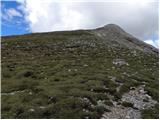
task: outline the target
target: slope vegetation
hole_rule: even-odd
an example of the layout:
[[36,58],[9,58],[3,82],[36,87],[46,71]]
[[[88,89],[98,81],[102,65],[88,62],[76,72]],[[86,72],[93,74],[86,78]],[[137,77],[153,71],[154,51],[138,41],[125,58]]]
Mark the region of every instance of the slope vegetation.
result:
[[[2,37],[1,46],[2,44],[2,78],[1,82],[2,86],[1,94],[2,94],[1,100],[2,104],[2,118],[109,118],[113,117],[114,112],[118,115],[114,118],[135,118],[136,115],[134,111],[138,112],[139,118],[158,118],[158,90],[159,86],[158,81],[158,51],[157,49],[138,40],[115,25],[107,25],[107,26],[93,30],[86,30],[68,31],[45,33],[39,33],[17,36]],[[137,92],[138,88],[143,86],[140,92],[144,91],[143,95],[148,96],[149,99],[142,97],[141,98],[140,102],[135,103],[127,99],[127,95],[132,95],[131,90]],[[131,115],[118,116],[122,107],[128,109],[132,109]],[[146,103],[144,109],[137,107],[137,103],[140,107],[142,104]]]

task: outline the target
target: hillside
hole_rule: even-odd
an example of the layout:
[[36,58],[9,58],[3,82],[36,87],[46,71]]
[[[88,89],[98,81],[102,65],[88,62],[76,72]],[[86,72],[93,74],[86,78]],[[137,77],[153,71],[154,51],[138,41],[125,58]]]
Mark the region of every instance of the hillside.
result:
[[14,36],[2,37],[1,42],[1,64],[2,68],[1,93],[1,113],[2,118],[158,118],[159,110],[158,106],[159,94],[159,83],[158,78],[159,74],[158,67],[158,49],[139,40],[122,29],[118,25],[110,24],[103,27],[91,30],[85,30],[67,31],[44,33],[37,33],[18,36]]

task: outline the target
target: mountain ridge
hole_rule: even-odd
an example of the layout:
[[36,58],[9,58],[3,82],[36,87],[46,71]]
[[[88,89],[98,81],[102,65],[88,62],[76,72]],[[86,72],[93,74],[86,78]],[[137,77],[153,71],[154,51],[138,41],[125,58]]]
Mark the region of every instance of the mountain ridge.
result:
[[[118,42],[119,42],[119,40],[123,39],[128,40],[123,42],[127,42],[128,41],[134,43],[139,46],[143,47],[144,51],[148,52],[151,51],[158,52],[158,49],[153,46],[148,44],[143,41],[138,39],[132,35],[123,30],[122,28],[117,25],[113,24],[107,24],[109,25],[104,25],[106,26],[102,27],[95,29],[95,34],[99,31],[100,34],[102,34],[98,36],[102,36],[105,37],[105,33],[108,38],[111,34],[112,39],[113,38],[116,36],[117,38],[113,39],[115,40]],[[118,39],[118,41],[115,39],[119,38]],[[141,46],[142,45],[144,46]]]
[[[122,28],[115,24],[108,24],[106,25],[105,25],[101,27],[94,29],[84,29],[84,30],[82,29],[76,30],[60,31],[44,32],[32,33],[20,35],[6,36],[2,36],[2,38],[9,38],[22,36],[26,37],[25,36],[35,35],[35,36],[39,34],[41,34],[45,35],[54,33],[67,32],[73,32],[80,31],[84,31],[92,33],[92,32],[95,33],[102,30],[102,34],[106,34],[104,33],[109,32],[115,33],[112,35],[120,37],[118,39],[122,37],[122,38],[125,37],[124,39],[128,39],[128,40],[133,42],[134,41],[130,39],[134,39],[135,41],[139,41],[136,43],[141,44],[146,44],[143,46],[149,47],[147,48],[154,50],[152,51],[157,52],[159,51],[158,48],[155,47],[151,45],[144,42],[145,41],[140,40],[132,35],[123,30]],[[99,35],[102,36],[104,35]]]

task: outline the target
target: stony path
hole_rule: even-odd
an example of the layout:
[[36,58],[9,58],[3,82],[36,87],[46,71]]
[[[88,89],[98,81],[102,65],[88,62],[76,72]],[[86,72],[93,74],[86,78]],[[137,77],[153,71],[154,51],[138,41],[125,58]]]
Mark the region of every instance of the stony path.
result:
[[123,101],[127,101],[128,102],[133,103],[134,107],[140,110],[149,108],[155,105],[157,102],[151,98],[152,97],[148,95],[144,89],[145,86],[141,86],[139,87],[134,90],[132,90],[128,93],[124,94],[121,100]]
[[136,110],[130,107],[129,108],[121,106],[122,105],[118,105],[118,106],[110,108],[111,112],[105,112],[107,113],[103,114],[102,119],[137,119],[141,118],[141,114],[140,114],[139,110]]
[[130,92],[124,94],[119,102],[121,103],[124,102],[128,102],[133,104],[133,107],[125,107],[120,104],[121,105],[117,105],[117,102],[113,102],[114,104],[114,108],[113,106],[111,107],[107,106],[107,108],[111,110],[111,112],[107,112],[102,115],[102,119],[141,119],[141,111],[142,109],[146,109],[151,107],[155,105],[158,102],[154,100],[145,92],[147,91],[144,91],[144,87],[146,86],[141,86],[137,88],[134,88],[134,90],[130,90]]

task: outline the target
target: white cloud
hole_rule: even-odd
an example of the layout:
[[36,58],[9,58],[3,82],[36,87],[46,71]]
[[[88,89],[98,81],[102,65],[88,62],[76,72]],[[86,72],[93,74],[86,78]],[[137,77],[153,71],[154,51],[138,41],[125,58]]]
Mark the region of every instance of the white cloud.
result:
[[[138,0],[113,0],[114,2],[110,0],[106,2],[103,1],[105,0],[101,0],[101,2],[97,1],[91,2],[90,0],[86,0],[89,2],[72,2],[68,1],[66,2],[51,0],[42,0],[37,2],[36,0],[23,0],[23,3],[22,1],[20,2],[22,6],[20,7],[23,11],[25,14],[25,18],[28,23],[29,23],[30,29],[33,32],[42,32],[62,30],[84,29],[100,27],[101,26],[109,23],[113,23],[117,24],[127,31],[140,39],[144,40],[146,39],[150,39],[155,35],[157,35],[158,27],[158,1],[156,0],[141,0],[141,2]],[[83,0],[78,0],[81,1]],[[116,2],[119,1],[121,2]]]
[[86,26],[86,22],[88,18],[86,17],[77,10],[72,7],[75,6],[71,3],[56,3],[51,0],[47,0],[47,2],[38,2],[31,0],[27,0],[25,5],[24,3],[23,6],[19,7],[22,11],[22,8],[26,16],[26,21],[29,23],[30,29],[33,32],[44,32],[48,31],[67,30],[71,30],[76,29],[83,28]]
[[150,39],[143,41],[157,48],[159,48],[159,40],[155,40]]
[[22,17],[22,14],[17,10],[13,8],[10,8],[5,10],[6,14],[10,20],[11,19],[14,17]]
[[21,12],[20,12],[14,8],[11,8],[7,9],[3,6],[2,5],[2,9],[1,16],[2,20],[4,20],[10,22],[12,21],[13,17],[22,17],[23,16]]

